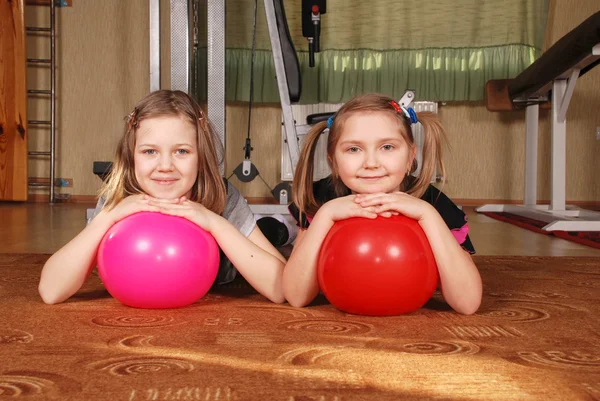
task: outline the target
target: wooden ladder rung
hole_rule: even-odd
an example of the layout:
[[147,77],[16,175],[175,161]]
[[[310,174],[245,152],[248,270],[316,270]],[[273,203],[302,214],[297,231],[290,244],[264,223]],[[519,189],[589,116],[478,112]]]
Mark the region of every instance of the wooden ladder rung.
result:
[[30,94],[40,94],[51,95],[52,93],[52,91],[50,90],[43,90],[34,89],[30,90],[27,90],[27,93]]
[[51,28],[45,27],[26,27],[26,32],[30,33],[43,32],[51,32]]
[[29,182],[28,185],[32,187],[50,187],[50,183],[48,182]]
[[51,59],[29,59],[28,57],[27,62],[27,63],[36,64],[49,64],[51,63]]

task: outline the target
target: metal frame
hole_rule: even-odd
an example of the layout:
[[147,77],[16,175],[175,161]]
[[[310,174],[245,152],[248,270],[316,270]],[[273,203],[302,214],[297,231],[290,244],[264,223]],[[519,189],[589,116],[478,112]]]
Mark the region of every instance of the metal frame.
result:
[[190,18],[191,8],[188,0],[170,0],[171,40],[171,88],[174,90],[180,90],[189,93],[190,88],[191,64],[190,60],[191,46],[190,34],[191,36]]
[[[207,84],[208,114],[209,119],[214,126],[225,148],[226,144],[225,97],[225,2],[218,0],[208,0],[207,17],[207,62],[208,80]],[[273,53],[285,129],[292,162],[295,167],[299,157],[299,149],[285,72],[273,0],[264,0],[265,10]],[[253,204],[249,206],[253,212],[259,214],[288,213],[287,205],[274,205],[270,204],[260,205]],[[176,28],[172,26],[172,32]],[[176,0],[171,0],[173,4]],[[224,173],[224,164],[222,168]]]
[[[265,10],[271,44],[272,51],[282,111],[283,126],[288,149],[288,154],[281,157],[289,157],[291,162],[292,169],[294,172],[299,159],[300,150],[299,145],[289,92],[279,33],[273,0],[264,0]],[[289,214],[288,204],[250,204],[251,211],[256,214]]]
[[[226,145],[226,104],[225,99],[226,95],[225,82],[225,44],[226,8],[225,1],[221,0],[207,0],[207,99],[208,117],[215,129],[220,139],[224,150]],[[222,169],[221,173],[225,174],[225,155],[224,153]]]
[[[600,58],[600,44],[596,44],[588,56],[575,66],[559,76],[552,83],[552,131],[550,180],[551,184],[551,198],[550,205],[537,205],[536,191],[537,187],[537,156],[538,134],[539,104],[527,105],[526,116],[526,154],[524,200],[524,205],[485,205],[476,209],[477,212],[506,212],[549,223],[541,229],[548,231],[600,231],[600,213],[584,209],[566,204],[566,114],[581,69],[592,62]],[[551,86],[547,85],[531,96],[544,96]]]
[[283,118],[283,124],[285,128],[287,142],[289,150],[289,155],[294,171],[298,161],[300,152],[296,132],[296,130],[289,93],[289,89],[287,83],[287,79],[281,47],[281,44],[273,0],[264,0],[265,10],[272,50],[275,69],[276,73]]
[[150,30],[149,34],[150,40],[150,91],[154,91],[159,90],[161,86],[160,78],[160,0],[149,0]]

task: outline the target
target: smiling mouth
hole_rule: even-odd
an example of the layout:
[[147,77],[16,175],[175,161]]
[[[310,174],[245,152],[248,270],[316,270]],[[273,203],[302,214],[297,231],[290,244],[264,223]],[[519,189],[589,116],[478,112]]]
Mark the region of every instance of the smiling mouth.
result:
[[174,179],[153,179],[153,181],[160,185],[170,185],[176,182],[178,180]]
[[374,177],[359,177],[363,180],[370,181],[376,181],[380,179],[384,178],[384,176],[378,176]]

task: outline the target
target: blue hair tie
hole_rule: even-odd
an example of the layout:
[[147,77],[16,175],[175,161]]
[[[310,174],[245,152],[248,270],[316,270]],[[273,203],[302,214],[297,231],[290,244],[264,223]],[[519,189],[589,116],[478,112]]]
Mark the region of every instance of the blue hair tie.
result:
[[407,110],[410,116],[410,120],[411,124],[415,124],[419,122],[417,116],[417,115],[413,108],[409,107],[408,108]]
[[417,115],[413,108],[409,107],[407,108],[402,106],[401,109],[406,118],[411,124],[415,124],[419,122],[418,121]]
[[327,123],[327,128],[330,129],[331,129],[334,121],[334,115],[332,115],[328,118]]

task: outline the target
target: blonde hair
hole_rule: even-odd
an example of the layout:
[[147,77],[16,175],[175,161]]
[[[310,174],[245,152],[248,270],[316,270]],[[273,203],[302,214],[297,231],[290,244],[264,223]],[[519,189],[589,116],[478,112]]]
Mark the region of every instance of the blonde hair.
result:
[[196,128],[197,145],[199,154],[198,161],[198,173],[196,181],[192,188],[191,200],[199,203],[217,214],[221,214],[224,209],[226,201],[226,187],[220,172],[219,167],[222,162],[223,153],[221,143],[214,129],[199,105],[194,99],[182,91],[159,90],[149,94],[137,103],[133,110],[126,118],[126,125],[124,134],[118,143],[114,162],[108,178],[101,188],[99,195],[105,201],[104,206],[110,210],[126,197],[137,194],[143,193],[135,176],[134,155],[137,129],[144,120],[160,117],[182,117]]
[[[346,196],[351,193],[350,189],[338,178],[336,162],[334,156],[337,143],[343,131],[346,120],[351,116],[357,113],[368,113],[373,112],[384,113],[394,118],[398,123],[400,133],[410,148],[415,146],[414,139],[410,123],[403,113],[397,111],[393,104],[394,100],[388,96],[377,94],[364,94],[351,99],[340,108],[335,115],[327,140],[327,152],[328,162],[332,172],[332,180],[336,197]],[[421,197],[427,189],[437,166],[441,175],[445,178],[445,169],[442,158],[442,141],[446,139],[446,133],[436,114],[429,112],[420,112],[417,116],[424,130],[423,162],[418,177],[410,184],[412,180],[404,179],[399,189],[416,197]],[[309,131],[299,158],[294,177],[292,193],[292,199],[300,211],[300,215],[313,216],[322,205],[315,198],[313,189],[314,171],[314,160],[316,147],[321,134],[327,127],[327,122],[319,122]],[[418,163],[415,157],[409,173],[414,173],[418,167]]]

